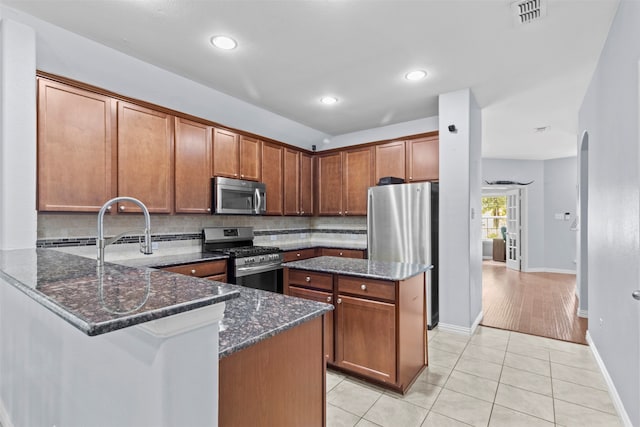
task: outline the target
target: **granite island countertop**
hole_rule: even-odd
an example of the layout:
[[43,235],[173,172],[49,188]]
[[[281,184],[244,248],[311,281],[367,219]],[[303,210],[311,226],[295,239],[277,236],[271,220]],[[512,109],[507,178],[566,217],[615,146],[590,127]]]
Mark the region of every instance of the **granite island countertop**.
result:
[[220,322],[219,337],[219,357],[222,358],[305,322],[334,309],[333,305],[288,296],[281,294],[244,287],[232,285],[240,291],[240,297],[227,303],[223,320]]
[[366,259],[356,259],[350,258],[322,256],[298,261],[283,263],[283,267],[295,268],[296,269],[337,274],[349,275],[374,279],[398,281],[407,279],[416,275],[432,269],[433,265],[415,264],[394,262],[374,261]]
[[96,260],[49,249],[25,249],[21,250],[0,251],[0,277],[75,327],[90,336],[101,334],[238,298],[240,294],[236,287],[228,284],[153,269],[129,267],[107,262],[102,269],[97,269]]

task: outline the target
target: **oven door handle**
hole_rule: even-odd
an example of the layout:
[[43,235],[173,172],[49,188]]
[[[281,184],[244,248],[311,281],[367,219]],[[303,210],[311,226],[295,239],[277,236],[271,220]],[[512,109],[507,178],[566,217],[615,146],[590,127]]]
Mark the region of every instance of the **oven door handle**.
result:
[[236,277],[242,277],[247,275],[271,271],[283,268],[282,267],[280,262],[276,263],[258,266],[242,267],[236,267]]

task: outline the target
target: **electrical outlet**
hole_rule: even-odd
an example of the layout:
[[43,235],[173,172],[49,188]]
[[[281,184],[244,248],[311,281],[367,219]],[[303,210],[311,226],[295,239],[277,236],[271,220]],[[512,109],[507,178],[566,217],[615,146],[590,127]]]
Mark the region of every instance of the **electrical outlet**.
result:
[[599,318],[599,325],[602,327],[604,325],[604,321],[603,318]]

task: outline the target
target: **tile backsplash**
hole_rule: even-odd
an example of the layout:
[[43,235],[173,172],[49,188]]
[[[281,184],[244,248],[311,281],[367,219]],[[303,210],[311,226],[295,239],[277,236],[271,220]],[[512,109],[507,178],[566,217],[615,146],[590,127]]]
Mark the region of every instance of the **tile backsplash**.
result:
[[[305,217],[209,215],[151,215],[151,227],[154,241],[169,240],[191,240],[198,239],[202,228],[221,226],[253,226],[256,233],[256,244],[266,244],[273,242],[325,241],[334,243],[345,242],[355,242],[366,245],[366,217]],[[38,247],[57,246],[77,246],[94,245],[97,232],[97,214],[43,213],[38,215]],[[105,235],[111,236],[124,232],[134,230],[132,235],[141,234],[144,222],[141,214],[105,216]],[[127,243],[130,239],[125,239],[120,243]]]

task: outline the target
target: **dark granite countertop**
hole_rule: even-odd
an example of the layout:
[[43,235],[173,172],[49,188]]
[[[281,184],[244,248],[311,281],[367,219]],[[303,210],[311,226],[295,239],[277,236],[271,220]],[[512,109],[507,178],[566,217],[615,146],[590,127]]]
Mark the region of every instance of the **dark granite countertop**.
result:
[[365,259],[357,259],[337,257],[330,257],[324,256],[303,260],[283,263],[284,267],[320,272],[349,275],[368,278],[386,280],[404,280],[431,269],[432,265],[414,264],[393,262],[373,261]]
[[106,262],[101,272],[97,269],[96,260],[47,249],[26,249],[24,250],[0,251],[0,277],[20,290],[45,307],[88,335],[97,335],[236,298],[240,295],[236,287],[226,284],[153,269],[134,268]]
[[333,306],[328,304],[297,298],[275,293],[238,286],[233,286],[240,291],[240,297],[226,303],[224,319],[220,322],[219,339],[219,357],[222,358],[305,322],[332,310]]

